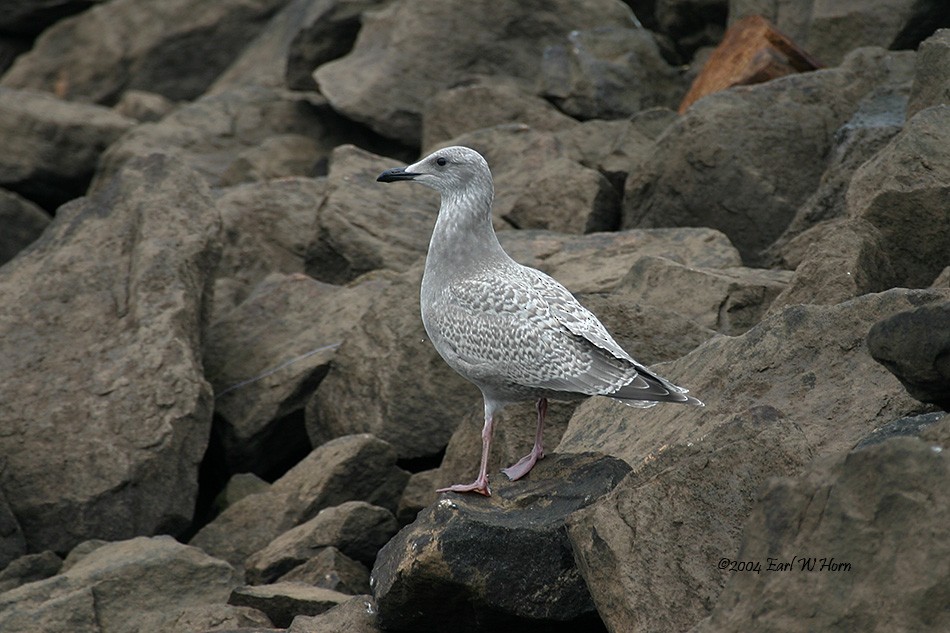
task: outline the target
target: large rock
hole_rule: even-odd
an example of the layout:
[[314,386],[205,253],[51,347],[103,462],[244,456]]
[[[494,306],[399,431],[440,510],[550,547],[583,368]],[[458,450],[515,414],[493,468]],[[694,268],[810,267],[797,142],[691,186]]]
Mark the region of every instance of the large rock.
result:
[[216,77],[263,27],[272,13],[287,0],[202,0],[198,2],[173,0],[156,5],[146,0],[117,0],[100,4],[78,15],[58,22],[38,38],[31,51],[21,56],[0,81],[3,86],[43,90],[68,99],[112,105],[126,89],[145,89],[175,100],[189,100],[200,96]]
[[442,451],[465,412],[481,409],[479,391],[446,365],[427,339],[419,313],[419,291],[422,273],[420,265],[398,277],[382,292],[338,350],[332,368],[306,407],[307,431],[313,445],[317,446],[335,437],[357,433],[370,433],[391,444],[401,458],[432,456]]
[[799,244],[789,244],[797,237],[818,224],[847,215],[846,196],[851,180],[856,170],[878,153],[903,127],[906,113],[908,84],[904,84],[895,88],[872,92],[859,103],[856,112],[835,133],[827,165],[816,190],[804,201],[783,233],[769,249],[769,259],[791,270],[797,268],[803,257],[801,245],[811,243],[812,239],[802,239]]
[[907,111],[907,116],[911,117],[919,111],[928,107],[943,104],[950,104],[950,29],[940,29],[934,35],[923,42],[918,51],[914,80]]
[[868,333],[868,347],[872,356],[895,374],[909,392],[916,398],[925,402],[936,404],[946,410],[950,410],[950,322],[950,301],[939,305],[925,306],[894,315],[874,325]]
[[623,227],[689,226],[700,225],[719,229],[728,235],[749,265],[763,261],[761,251],[781,235],[797,211],[818,186],[836,130],[851,117],[861,98],[878,85],[904,82],[911,76],[913,55],[866,48],[853,54],[842,67],[790,76],[753,86],[739,87],[711,95],[695,103],[658,141],[652,158],[629,176],[625,189]]
[[[96,184],[106,179],[131,157],[162,153],[190,166],[215,186],[232,185],[261,178],[260,169],[253,166],[263,160],[276,160],[281,167],[265,167],[266,178],[317,175],[321,161],[325,161],[334,147],[347,140],[364,138],[351,125],[333,112],[322,98],[313,93],[294,93],[252,86],[235,88],[182,106],[156,123],[139,125],[105,153],[97,173]],[[299,156],[288,164],[281,162],[288,152],[288,143],[294,152],[304,149],[309,158],[305,160]],[[262,157],[261,152],[277,154],[269,158]],[[300,146],[292,148],[295,140]]]
[[196,548],[183,545],[166,536],[151,538],[142,537],[107,544],[89,554],[73,567],[54,577],[24,585],[0,595],[0,625],[6,633],[32,633],[38,631],[49,633],[132,633],[167,630],[186,609],[224,602],[240,581],[234,569],[223,561],[209,557]]
[[583,165],[601,172],[617,190],[621,191],[630,172],[640,169],[640,165],[652,156],[654,141],[664,130],[678,118],[674,111],[663,108],[653,108],[624,119],[614,120],[590,120],[557,131],[556,138],[569,155]]
[[383,170],[399,165],[399,160],[375,155],[352,145],[344,145],[333,149],[327,181],[327,193],[317,212],[317,230],[307,256],[307,272],[315,278],[331,283],[345,283],[366,272],[382,268],[404,272],[425,254],[439,208],[438,196],[422,186],[387,186],[377,182],[376,178]]
[[725,580],[725,574],[714,565],[723,556],[732,556],[737,549],[737,534],[762,484],[774,475],[794,473],[809,456],[803,432],[784,427],[780,412],[767,406],[738,410],[730,420],[695,441],[662,446],[603,499],[569,518],[568,532],[579,567],[608,630],[619,631],[685,630],[709,612]]
[[870,292],[878,292],[897,285],[897,276],[884,244],[881,232],[872,224],[864,220],[844,218],[820,223],[791,240],[784,248],[787,257],[798,262],[785,290],[771,303],[770,312],[777,313],[789,307],[805,303],[833,305]]
[[741,549],[734,555],[721,553],[734,561],[750,561],[762,571],[732,573],[711,616],[691,630],[695,633],[722,633],[754,630],[783,633],[842,629],[870,631],[903,630],[937,631],[950,625],[944,597],[950,582],[950,498],[945,492],[950,484],[950,442],[935,443],[914,438],[900,438],[850,453],[843,458],[811,469],[800,477],[774,480],[766,487],[744,527]]
[[0,267],[39,237],[50,221],[50,216],[36,205],[16,194],[0,188],[0,226],[5,227],[0,237]]
[[100,193],[63,207],[40,241],[0,271],[0,287],[5,300],[0,311],[0,425],[0,454],[5,463],[0,484],[33,550],[66,551],[81,540],[93,537],[112,539],[183,529],[191,521],[197,489],[197,469],[206,448],[211,421],[211,390],[202,373],[201,348],[213,273],[220,248],[220,217],[203,184],[192,172],[160,156],[130,164]]
[[276,88],[286,87],[296,90],[312,90],[316,87],[311,75],[315,68],[349,52],[359,31],[361,14],[365,10],[379,4],[379,0],[291,0],[271,19],[257,37],[245,47],[237,58],[216,80],[207,92],[215,93],[240,85],[255,85]]
[[295,441],[290,435],[286,416],[301,412],[327,372],[338,348],[349,330],[357,323],[376,295],[388,284],[383,280],[369,280],[356,286],[343,287],[322,283],[300,274],[290,276],[275,274],[264,280],[244,302],[214,322],[209,329],[205,354],[206,375],[216,393],[215,412],[219,419],[216,427],[225,451],[225,459],[231,472],[271,473],[309,447],[302,423]]
[[642,110],[659,106],[674,108],[686,89],[677,71],[664,60],[651,32],[642,28],[601,28],[572,31],[563,43],[550,46],[545,50],[541,70],[541,94],[553,102],[564,112],[580,120],[626,118]]
[[771,303],[785,287],[791,273],[787,271],[745,268],[706,269],[688,266],[660,257],[643,256],[635,263],[611,296],[617,303],[639,305],[650,304],[690,319],[700,326],[729,335],[737,335],[756,325],[765,314]]
[[526,479],[515,482],[497,482],[492,498],[450,494],[421,513],[413,524],[405,528],[380,551],[371,579],[379,610],[379,624],[384,629],[480,631],[490,628],[512,629],[555,624],[592,614],[593,609],[587,589],[577,572],[563,526],[566,516],[608,492],[629,471],[626,463],[594,454],[582,455],[550,455],[537,465]]
[[409,474],[395,466],[396,454],[390,445],[372,436],[365,434],[338,438],[319,447],[277,481],[265,492],[250,495],[241,499],[200,530],[191,540],[192,544],[239,567],[243,566],[247,557],[266,546],[282,533],[316,516],[320,510],[352,500],[363,501],[394,511]]
[[325,178],[294,178],[290,177],[226,188],[221,192],[216,204],[221,211],[223,226],[223,241],[221,261],[216,272],[214,314],[214,321],[243,302],[266,277],[273,273],[304,273],[307,252],[316,229],[315,211],[323,201],[326,189]]
[[24,584],[45,579],[58,574],[63,566],[63,560],[52,551],[47,550],[36,554],[28,554],[15,559],[0,570],[0,593],[10,590]]
[[773,304],[775,308],[803,302],[816,303],[836,303],[867,292],[877,292],[894,286],[923,287],[931,284],[946,266],[946,253],[950,251],[950,153],[950,104],[923,109],[907,122],[901,131],[879,152],[855,171],[847,192],[847,219],[817,225],[790,242],[786,250],[794,250],[799,242],[808,245],[788,286]]
[[909,120],[899,134],[880,152],[856,171],[847,194],[849,216],[867,221],[877,227],[882,237],[882,242],[895,270],[897,284],[909,287],[922,287],[930,284],[947,264],[947,255],[950,251],[950,122],[950,103],[921,110]]
[[[690,389],[692,394],[706,402],[706,408],[659,406],[645,410],[634,410],[607,399],[595,398],[580,405],[557,451],[583,451],[596,450],[622,458],[635,466],[664,445],[694,442],[731,419],[735,412],[754,407],[772,407],[781,416],[809,429],[809,443],[816,449],[845,441],[847,434],[864,432],[879,424],[912,411],[920,405],[905,394],[899,382],[871,358],[863,344],[868,331],[877,321],[911,308],[945,303],[948,291],[896,289],[831,306],[813,305],[792,306],[770,316],[739,337],[716,337],[684,357],[658,368],[661,374]],[[630,425],[631,415],[637,420],[634,428]],[[832,427],[823,421],[837,420]]]
[[61,204],[84,194],[96,168],[98,159],[105,149],[133,126],[134,122],[106,108],[94,105],[69,103],[41,92],[0,88],[0,138],[4,139],[4,150],[0,156],[0,186],[10,189],[52,211]]
[[[713,566],[722,556],[733,558],[739,547],[739,533],[763,483],[773,475],[795,475],[817,458],[846,451],[882,424],[917,411],[921,405],[906,395],[898,382],[868,356],[863,340],[872,323],[913,306],[946,302],[947,291],[898,289],[833,306],[795,306],[767,318],[740,337],[716,337],[687,356],[657,369],[707,403],[706,408],[663,406],[635,411],[604,399],[592,399],[577,408],[557,452],[596,450],[623,458],[637,468],[612,494],[571,521],[572,543],[596,604],[611,630],[685,630],[709,614],[728,577]],[[697,560],[711,561],[710,565],[694,565]],[[649,588],[643,586],[644,575],[650,578]]]
[[451,87],[436,94],[431,98],[422,114],[422,149],[427,152],[436,146],[469,132],[499,125],[519,123],[539,131],[551,131],[574,128],[577,124],[575,120],[559,111],[545,99],[535,96],[512,82],[493,78],[482,78],[465,84]]
[[613,0],[597,0],[580,5],[571,1],[539,2],[447,0],[439,3],[395,2],[380,10],[364,14],[363,24],[353,49],[347,56],[319,67],[315,73],[317,84],[336,109],[352,119],[366,124],[380,134],[416,146],[420,143],[422,114],[427,100],[442,90],[477,75],[498,75],[512,77],[532,91],[540,66],[544,46],[558,43],[572,30],[605,26],[628,27],[633,20],[627,6]]

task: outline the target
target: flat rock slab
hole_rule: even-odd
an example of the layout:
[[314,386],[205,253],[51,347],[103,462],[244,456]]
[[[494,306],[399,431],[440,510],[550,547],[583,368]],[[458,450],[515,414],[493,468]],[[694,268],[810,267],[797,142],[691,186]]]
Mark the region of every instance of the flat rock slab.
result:
[[336,547],[344,554],[366,564],[372,563],[379,549],[397,532],[398,526],[392,513],[383,508],[359,501],[351,501],[343,504],[322,510],[316,517],[284,533],[248,559],[246,576],[249,582],[256,584],[270,583],[290,570],[303,564],[321,549],[331,546]]
[[351,596],[327,589],[309,586],[294,582],[282,582],[261,586],[246,586],[234,589],[228,601],[231,605],[252,607],[265,613],[275,626],[282,628],[288,627],[297,615],[311,616],[320,614],[349,600]]
[[594,611],[589,593],[578,572],[564,528],[565,517],[608,493],[630,470],[622,461],[596,454],[549,455],[523,480],[512,482],[496,479],[493,497],[450,493],[425,510],[380,551],[370,580],[379,608],[379,624],[386,629],[476,631],[496,627],[530,626],[574,619]]

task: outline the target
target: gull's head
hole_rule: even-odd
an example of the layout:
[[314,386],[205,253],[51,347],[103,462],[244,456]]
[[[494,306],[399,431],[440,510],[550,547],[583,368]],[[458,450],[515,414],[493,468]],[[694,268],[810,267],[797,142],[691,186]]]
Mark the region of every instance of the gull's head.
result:
[[443,194],[458,194],[472,187],[484,187],[491,191],[491,175],[487,162],[477,151],[461,146],[454,146],[437,150],[419,161],[408,166],[390,169],[379,175],[376,181],[383,182],[410,181],[419,183],[437,190]]

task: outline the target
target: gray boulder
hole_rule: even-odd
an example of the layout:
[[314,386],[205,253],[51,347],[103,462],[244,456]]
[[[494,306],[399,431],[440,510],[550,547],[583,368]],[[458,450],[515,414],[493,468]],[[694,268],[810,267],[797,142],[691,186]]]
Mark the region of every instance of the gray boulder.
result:
[[868,332],[867,344],[871,355],[893,373],[913,396],[921,401],[935,404],[946,410],[950,410],[950,322],[950,301],[941,304],[921,307],[894,315],[875,324]]
[[359,132],[328,107],[324,99],[314,93],[294,93],[253,86],[235,88],[218,94],[210,95],[181,106],[158,122],[139,125],[111,147],[103,156],[97,172],[95,186],[106,180],[124,163],[133,157],[161,153],[190,166],[213,186],[233,185],[263,177],[312,176],[317,175],[321,161],[325,161],[334,147],[348,140],[362,138]]
[[219,419],[217,429],[225,451],[225,460],[232,472],[271,473],[308,449],[305,431],[300,423],[296,439],[292,439],[291,423],[283,418],[302,410],[327,373],[339,346],[374,298],[387,284],[382,280],[370,280],[352,287],[341,287],[319,282],[302,274],[288,276],[277,273],[265,279],[243,303],[218,319],[209,328],[205,353],[206,375],[216,393],[215,412]]
[[906,123],[903,129],[879,152],[855,171],[846,194],[848,218],[817,225],[791,242],[787,250],[795,249],[798,243],[807,244],[795,273],[788,286],[772,305],[774,309],[798,303],[836,303],[869,292],[877,292],[894,286],[921,287],[930,285],[946,266],[945,253],[950,252],[950,184],[950,153],[947,148],[950,141],[950,104],[924,109]]
[[653,107],[675,108],[687,90],[678,72],[663,59],[652,33],[644,28],[601,27],[585,30],[576,30],[567,35],[566,42],[545,48],[541,70],[540,93],[554,103],[562,111],[578,119],[621,119]]
[[950,29],[944,28],[939,30],[921,44],[918,50],[915,75],[907,111],[907,118],[911,117],[921,110],[933,106],[943,104],[950,105],[950,56]]
[[805,303],[832,305],[871,292],[879,292],[896,284],[897,277],[878,228],[865,220],[844,218],[820,223],[791,240],[784,250],[799,262],[786,288],[771,304],[770,312],[777,313],[789,307]]
[[6,499],[2,489],[0,489],[0,570],[13,561],[27,553],[27,543],[16,517]]
[[380,134],[414,146],[420,143],[422,116],[427,100],[442,90],[474,76],[487,75],[511,77],[529,90],[533,90],[545,46],[557,43],[571,30],[607,26],[628,27],[633,21],[628,6],[613,0],[597,0],[580,5],[563,0],[541,3],[526,3],[509,0],[489,6],[462,0],[447,0],[439,3],[394,2],[379,10],[365,13],[362,26],[353,49],[347,56],[320,66],[314,75],[320,90],[341,113],[368,126]]
[[903,127],[907,105],[908,84],[893,88],[888,88],[872,92],[859,103],[856,112],[835,133],[827,165],[815,191],[803,202],[782,234],[767,250],[767,259],[791,270],[795,270],[802,261],[803,253],[802,245],[809,243],[811,239],[804,239],[795,244],[789,244],[797,237],[820,223],[847,216],[846,196],[851,180],[856,170],[882,150]]
[[[935,630],[947,623],[945,609],[932,596],[941,594],[950,582],[946,561],[950,556],[950,505],[947,494],[932,494],[950,485],[950,442],[899,437],[809,469],[799,477],[775,479],[768,483],[743,528],[740,550],[728,558],[761,565],[761,573],[732,573],[713,613],[691,630],[695,633],[723,633],[753,630],[767,632],[798,632],[840,629],[845,621],[848,628],[867,630]],[[822,606],[804,619],[800,615],[818,603]],[[945,438],[950,424],[942,424]]]
[[259,630],[269,633],[274,631],[272,622],[262,611],[246,606],[235,606],[216,603],[183,608],[173,621],[164,624],[161,633],[192,633],[208,631],[219,631],[237,629],[242,631]]
[[0,109],[4,113],[0,120],[0,138],[4,138],[4,150],[0,156],[0,186],[14,191],[52,212],[62,204],[85,193],[103,151],[134,125],[134,121],[106,108],[94,105],[70,103],[41,92],[0,88]]
[[99,4],[78,15],[59,21],[40,36],[30,51],[18,58],[0,81],[0,85],[17,88],[29,88],[53,93],[65,99],[113,105],[126,89],[145,89],[173,100],[187,100],[199,97],[241,50],[263,28],[271,14],[287,0],[204,0],[199,2],[172,0],[155,5],[145,0],[118,0]]
[[[658,368],[662,374],[687,387],[708,405],[704,408],[657,407],[638,411],[598,398],[582,403],[573,416],[557,452],[595,450],[621,457],[638,468],[611,495],[572,518],[570,531],[573,547],[599,612],[612,630],[661,629],[685,630],[709,614],[729,576],[714,565],[722,557],[732,558],[739,549],[739,531],[758,497],[759,488],[770,476],[795,476],[816,459],[844,452],[885,422],[919,411],[919,404],[904,393],[901,385],[868,355],[863,341],[869,327],[880,319],[915,306],[946,302],[947,291],[897,289],[833,306],[795,306],[767,318],[740,337],[716,337],[683,358]],[[709,565],[693,566],[695,560],[711,561]]]
[[422,147],[424,153],[437,146],[469,132],[499,125],[519,123],[539,131],[552,131],[575,128],[577,122],[560,111],[544,99],[508,80],[488,77],[475,79],[465,84],[450,87],[435,94],[427,103],[422,115]]
[[413,524],[405,528],[380,551],[370,579],[379,610],[379,625],[384,629],[481,631],[490,628],[511,628],[552,625],[594,613],[588,592],[577,571],[563,526],[566,516],[610,491],[629,470],[625,463],[599,455],[550,455],[540,462],[526,479],[515,482],[497,481],[492,498],[450,494],[422,512]]
[[625,189],[623,226],[628,228],[666,226],[708,226],[725,232],[739,250],[747,264],[755,265],[765,260],[761,252],[783,233],[799,208],[819,185],[833,141],[831,132],[849,120],[862,97],[879,85],[905,82],[912,72],[912,55],[865,49],[852,54],[841,67],[784,77],[760,85],[739,87],[710,95],[694,103],[685,114],[658,139],[653,156],[628,178]]
[[169,536],[149,538],[142,537],[106,544],[89,554],[73,567],[54,577],[24,585],[0,595],[0,626],[8,633],[32,633],[39,630],[49,633],[85,632],[108,633],[132,633],[167,630],[186,609],[225,602],[239,580],[233,568],[223,561],[209,557],[198,549],[180,544]]
[[611,295],[618,303],[641,306],[647,303],[692,320],[699,326],[729,335],[738,335],[756,325],[766,313],[771,303],[784,289],[792,274],[787,271],[745,268],[706,269],[688,266],[661,257],[643,256],[635,263]]
[[266,277],[273,273],[295,274],[305,271],[307,253],[316,230],[315,210],[322,203],[326,190],[325,178],[310,178],[290,177],[230,187],[219,191],[217,206],[221,211],[223,227],[223,240],[221,261],[216,272],[214,312],[214,322],[243,302]]
[[378,4],[380,0],[290,0],[272,17],[256,38],[244,47],[239,56],[218,77],[207,92],[218,93],[240,85],[253,85],[296,90],[314,90],[316,86],[312,78],[312,71],[320,65],[346,54],[352,47],[360,26],[360,17],[363,11]]
[[901,132],[873,158],[856,171],[847,194],[849,216],[867,221],[877,227],[881,234],[883,244],[894,268],[896,285],[922,287],[930,284],[947,264],[946,254],[950,251],[950,159],[950,104],[934,106],[921,111],[908,120]]
[[49,578],[59,573],[63,565],[63,560],[52,551],[48,550],[34,554],[27,554],[13,560],[0,569],[0,593],[13,589],[24,584]]
[[512,257],[522,263],[539,269],[555,277],[573,293],[587,294],[614,290],[619,286],[636,262],[645,257],[658,257],[690,268],[727,269],[741,266],[740,254],[724,234],[713,229],[701,228],[660,228],[656,229],[633,229],[584,235],[572,235],[548,231],[526,230],[500,232],[499,240]]
[[220,217],[205,186],[192,172],[159,156],[129,164],[100,193],[62,207],[40,242],[0,270],[0,288],[7,299],[0,313],[0,426],[0,457],[6,464],[0,484],[33,550],[68,551],[74,544],[92,537],[118,539],[158,532],[178,532],[191,522],[197,490],[197,470],[206,446],[211,422],[211,390],[202,373],[201,344],[209,308],[212,275],[220,250]]

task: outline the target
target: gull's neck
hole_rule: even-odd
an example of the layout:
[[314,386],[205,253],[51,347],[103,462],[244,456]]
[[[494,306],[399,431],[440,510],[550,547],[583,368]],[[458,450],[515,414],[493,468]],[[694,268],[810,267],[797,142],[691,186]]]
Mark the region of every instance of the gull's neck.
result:
[[448,271],[461,274],[510,259],[501,246],[493,229],[491,212],[493,195],[493,189],[490,178],[487,183],[483,180],[471,182],[466,188],[443,194],[439,215],[430,241],[426,264],[426,273],[437,271],[446,276],[452,276]]

